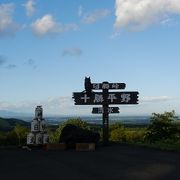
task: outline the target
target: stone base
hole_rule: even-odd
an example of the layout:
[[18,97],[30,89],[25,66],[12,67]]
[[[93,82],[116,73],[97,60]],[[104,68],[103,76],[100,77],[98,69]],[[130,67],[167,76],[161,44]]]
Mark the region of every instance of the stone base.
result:
[[76,143],[76,151],[95,151],[95,143]]
[[43,146],[43,149],[48,150],[66,150],[66,144],[64,143],[60,143],[56,144],[47,144]]

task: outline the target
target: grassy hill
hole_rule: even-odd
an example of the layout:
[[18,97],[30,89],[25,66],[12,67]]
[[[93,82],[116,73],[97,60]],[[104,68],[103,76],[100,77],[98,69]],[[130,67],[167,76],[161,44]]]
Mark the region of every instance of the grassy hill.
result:
[[28,122],[23,121],[23,120],[12,118],[1,118],[0,116],[0,131],[8,131],[12,130],[15,126],[17,124],[19,124],[23,126],[28,127],[30,126],[30,123]]

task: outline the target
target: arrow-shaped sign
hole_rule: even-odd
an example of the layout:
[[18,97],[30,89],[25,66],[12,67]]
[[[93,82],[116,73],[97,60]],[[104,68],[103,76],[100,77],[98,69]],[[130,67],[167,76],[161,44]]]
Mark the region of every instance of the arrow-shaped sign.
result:
[[93,92],[89,95],[84,92],[77,92],[73,93],[73,97],[75,102],[75,105],[101,105],[105,102],[109,104],[125,104],[123,105],[130,104],[138,104],[138,94],[140,94],[136,91],[131,91],[127,92],[108,92],[107,99],[104,99],[103,94],[102,92]]

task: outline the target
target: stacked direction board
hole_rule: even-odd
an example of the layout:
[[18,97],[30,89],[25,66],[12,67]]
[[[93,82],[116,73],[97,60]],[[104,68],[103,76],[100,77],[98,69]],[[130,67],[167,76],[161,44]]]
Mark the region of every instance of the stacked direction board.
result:
[[37,106],[35,110],[35,118],[32,120],[31,125],[31,131],[27,136],[27,145],[31,145],[32,146],[37,145],[48,144],[49,142],[49,137],[47,133],[45,118],[44,120],[43,115],[43,111],[42,106]]
[[[138,104],[138,96],[139,92],[135,91],[115,91],[121,89],[125,89],[126,85],[125,83],[110,83],[106,82],[98,83],[91,83],[91,81],[90,76],[89,78],[85,78],[84,87],[85,85],[85,90],[81,92],[75,92],[74,91],[73,96],[75,103],[75,105],[102,105],[102,107],[93,108],[92,111],[93,114],[102,114],[103,120],[103,142],[105,145],[108,144],[109,122],[109,114],[112,113],[119,113],[119,108],[117,107],[109,107],[109,105],[116,104],[123,105],[127,105]],[[108,91],[110,90],[114,90],[114,91]],[[97,92],[97,91],[101,91],[102,92]]]

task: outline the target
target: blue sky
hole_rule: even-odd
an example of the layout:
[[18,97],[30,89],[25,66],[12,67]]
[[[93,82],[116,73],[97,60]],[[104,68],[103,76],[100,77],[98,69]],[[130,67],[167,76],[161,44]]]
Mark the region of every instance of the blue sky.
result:
[[74,1],[66,0],[1,0],[0,5],[0,80],[1,84],[0,93],[0,110],[7,110],[21,112],[33,112],[36,105],[42,104],[47,114],[64,115],[75,115],[90,114],[93,106],[73,106],[72,92],[79,92],[84,90],[84,77],[90,75],[92,82],[101,82],[105,81],[126,83],[126,91],[139,91],[139,105],[125,106],[119,106],[121,110],[120,115],[149,115],[154,112],[161,112],[175,110],[177,114],[180,114],[180,85],[178,81],[180,76],[180,5],[180,0],[158,0],[154,2],[150,0],[102,0],[85,0],[87,1],[79,0]]

